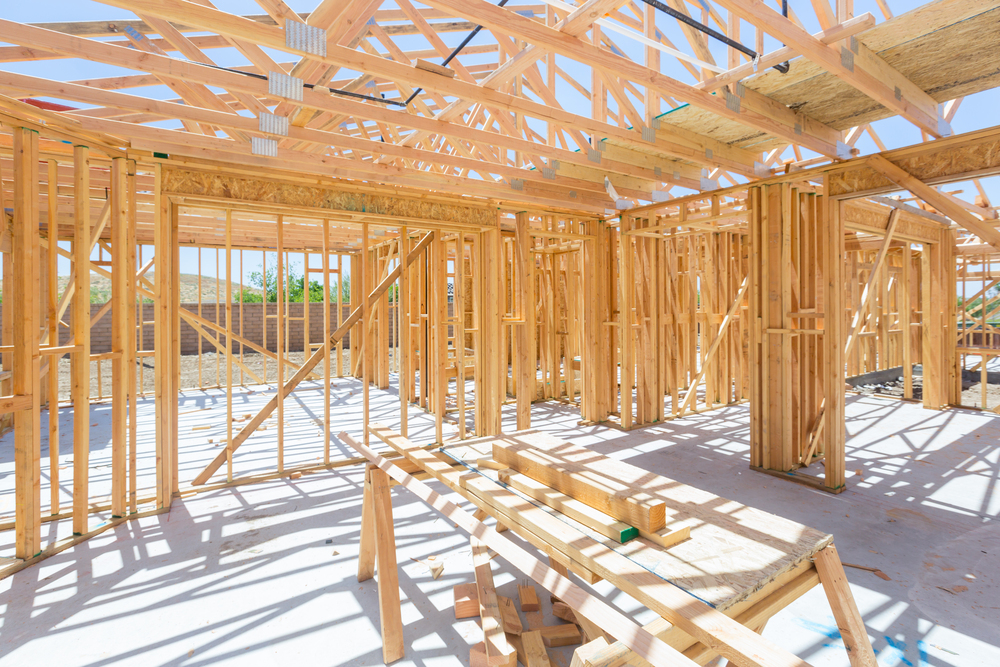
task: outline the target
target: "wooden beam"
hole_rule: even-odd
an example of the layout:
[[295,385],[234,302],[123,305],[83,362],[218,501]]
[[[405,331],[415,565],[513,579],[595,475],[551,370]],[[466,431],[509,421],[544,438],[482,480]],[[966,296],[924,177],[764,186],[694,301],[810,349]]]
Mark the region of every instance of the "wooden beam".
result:
[[[15,557],[24,560],[34,557],[41,549],[40,472],[40,367],[39,344],[40,313],[39,306],[40,285],[39,278],[40,252],[38,230],[39,211],[38,174],[39,170],[38,135],[34,130],[18,127],[13,129],[14,149],[13,188],[14,192],[11,252],[4,257],[15,261],[8,305],[13,311],[12,397],[25,397],[31,402],[27,407],[14,413],[15,495]],[[50,396],[50,414],[57,409],[58,399]]]
[[89,405],[90,379],[90,258],[91,248],[90,209],[90,180],[89,149],[84,146],[74,146],[74,234],[73,245],[75,284],[72,324],[74,343],[80,347],[72,356],[72,396],[74,411],[73,470],[73,533],[81,535],[88,531],[90,409]]

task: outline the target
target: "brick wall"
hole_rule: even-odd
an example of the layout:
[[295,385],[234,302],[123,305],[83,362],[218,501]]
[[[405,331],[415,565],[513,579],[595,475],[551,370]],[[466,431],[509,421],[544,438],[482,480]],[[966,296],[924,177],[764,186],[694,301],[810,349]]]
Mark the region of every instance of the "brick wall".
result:
[[[265,306],[268,315],[267,322],[267,349],[273,352],[277,350],[277,304],[242,303],[243,329],[240,334],[240,316],[241,304],[232,304],[233,332],[262,347],[264,338]],[[289,345],[291,351],[301,351],[304,346],[303,336],[304,328],[303,314],[305,303],[292,303],[287,305],[291,319],[289,323]],[[112,317],[110,311],[91,328],[91,353],[97,354],[111,351],[111,331]],[[141,349],[154,350],[154,303],[142,305],[142,321],[148,323],[143,327]],[[310,341],[316,343],[322,341],[323,329],[323,303],[310,303]],[[181,324],[181,354],[197,354],[199,334],[182,319]],[[219,304],[217,321],[215,304],[202,304],[201,315],[205,319],[224,326],[226,317],[224,304]],[[71,328],[60,327],[61,344],[66,344],[71,336]],[[336,305],[331,307],[331,331],[336,329]],[[203,339],[202,352],[213,352],[216,348],[209,342]],[[197,314],[198,310],[197,303],[180,304],[185,309]],[[62,320],[72,327],[72,309],[68,309]],[[394,308],[390,306],[390,337],[394,332]],[[342,321],[348,317],[351,309],[349,305],[343,305]],[[91,304],[92,315],[99,311],[103,304]],[[344,340],[345,348],[350,344],[349,333]],[[224,339],[219,342],[225,346]]]

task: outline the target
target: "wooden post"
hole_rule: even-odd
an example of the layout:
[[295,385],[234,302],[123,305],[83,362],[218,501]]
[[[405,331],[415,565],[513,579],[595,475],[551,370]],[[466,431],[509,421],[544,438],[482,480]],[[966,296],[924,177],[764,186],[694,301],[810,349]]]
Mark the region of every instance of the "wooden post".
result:
[[369,470],[371,478],[373,515],[375,527],[376,556],[378,565],[378,586],[381,629],[383,644],[383,660],[387,664],[404,656],[404,641],[401,614],[401,606],[391,501],[391,493],[388,475],[381,468],[373,467]]
[[[48,335],[49,345],[59,345],[59,319],[57,311],[59,302],[58,272],[58,164],[54,159],[47,162],[47,177],[48,186],[47,205],[48,255],[47,305]],[[59,383],[58,360],[53,358],[49,360],[49,372],[47,377],[49,406],[48,417],[50,507],[50,514],[58,514],[60,510],[59,458],[61,449],[59,422]]]
[[[329,219],[323,219],[322,265],[323,277],[323,341],[324,357],[323,361],[324,379],[324,434],[323,453],[324,463],[329,465],[330,459],[331,397],[331,350],[330,339],[332,332],[330,325],[330,278]],[[304,358],[308,358],[308,353],[305,353]]]
[[397,345],[396,352],[399,357],[398,389],[400,398],[400,407],[401,433],[404,437],[408,437],[408,407],[410,399],[410,376],[411,372],[410,349],[410,288],[408,262],[406,260],[410,246],[407,227],[403,226],[400,230],[400,269],[399,288],[396,299],[399,328],[397,332]]
[[375,574],[376,560],[376,527],[375,522],[371,473],[375,466],[367,464],[363,484],[361,527],[359,542],[358,581],[362,582],[372,578]]
[[[40,511],[40,366],[39,343],[40,310],[38,210],[38,133],[28,128],[13,128],[14,188],[14,216],[11,243],[11,255],[17,262],[7,304],[14,314],[13,335],[12,393],[16,396],[27,396],[31,407],[14,412],[15,486],[15,556],[24,560],[40,552]],[[83,505],[86,512],[86,497]]]
[[[371,273],[369,261],[369,227],[366,221],[362,226],[362,245],[360,261],[360,286],[363,303],[362,322],[360,329],[354,332],[361,336],[360,347],[362,360],[363,404],[362,422],[363,426],[363,444],[368,445],[370,440],[368,431],[370,402],[370,386],[371,372],[370,353],[371,347],[370,343],[369,328],[371,320],[371,305],[369,296],[370,286],[369,274]],[[352,275],[352,285],[356,278]]]
[[232,333],[232,210],[227,207],[226,212],[225,241],[226,245],[226,303],[225,307],[226,317],[226,386],[227,408],[227,433],[226,440],[227,462],[227,481],[231,482],[233,478],[232,455],[233,429],[233,387],[232,356],[233,352]]
[[73,448],[74,470],[73,495],[73,532],[78,535],[88,532],[89,500],[89,456],[90,416],[89,401],[90,379],[90,252],[89,149],[84,146],[74,146],[74,233],[73,246],[75,281],[72,324],[77,349],[72,356],[72,393],[74,408],[74,441]]
[[[131,513],[137,512],[137,440],[138,436],[136,367],[137,351],[137,339],[136,335],[137,321],[136,286],[136,234],[135,229],[137,209],[136,184],[136,162],[129,159],[126,180],[128,199],[128,209],[125,252],[126,291],[128,295],[126,317],[125,362],[126,384],[128,396],[128,461],[129,481],[128,485],[129,509]],[[140,298],[138,325],[139,332],[143,329],[144,311]]]
[[156,218],[154,236],[156,307],[154,339],[155,399],[156,421],[157,493],[157,507],[162,508],[169,507],[172,499],[173,451],[173,412],[170,402],[174,397],[172,362],[172,331],[171,308],[173,300],[172,268],[172,205],[162,192],[161,179],[161,164],[156,164],[154,193]]
[[285,261],[283,243],[283,215],[278,215],[277,219],[276,308],[277,381],[277,470],[281,473],[284,469],[284,457],[283,438],[284,414],[283,410],[284,396],[284,366],[286,357],[284,341],[285,335],[285,321],[284,282]]
[[128,228],[127,167],[126,158],[114,158],[112,162],[110,195],[111,199],[112,269],[112,333],[111,350],[116,355],[112,359],[112,475],[111,514],[116,519],[126,514],[127,490],[127,414],[128,400],[126,376],[126,341],[130,334],[128,315],[128,303],[131,298],[128,288],[126,256],[130,253],[128,246]]
[[531,427],[531,405],[535,397],[535,384],[536,372],[534,335],[535,329],[534,276],[534,257],[531,253],[531,239],[529,231],[529,213],[520,211],[516,216],[517,277],[516,284],[518,289],[519,319],[523,321],[516,325],[517,362],[516,366],[517,388],[516,392],[517,406],[517,430],[527,429]]
[[[433,348],[431,358],[431,366],[433,377],[430,389],[430,395],[433,399],[431,409],[435,418],[435,443],[443,443],[443,421],[446,403],[447,387],[447,377],[445,365],[447,361],[447,255],[446,244],[443,235],[438,235],[432,243],[432,256],[430,288],[431,315],[430,319],[432,330],[431,336]],[[421,377],[422,384],[425,377]]]
[[[841,201],[822,197],[820,227],[825,234],[824,253],[824,306],[825,310],[823,344],[824,411],[823,448],[825,455],[825,483],[827,490],[842,490],[845,485],[845,368],[844,364],[845,354],[843,329],[844,297],[844,231],[841,216]],[[828,184],[825,178],[824,191],[828,191]]]

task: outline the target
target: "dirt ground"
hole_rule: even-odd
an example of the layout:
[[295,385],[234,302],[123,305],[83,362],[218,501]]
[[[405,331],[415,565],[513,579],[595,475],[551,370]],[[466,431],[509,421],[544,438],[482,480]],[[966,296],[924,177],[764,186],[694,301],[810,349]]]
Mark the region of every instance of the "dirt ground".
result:
[[[982,385],[978,382],[972,383],[964,380],[962,390],[962,406],[990,409],[997,408],[1000,404],[1000,384],[987,384],[986,406],[982,405]],[[901,377],[893,381],[857,386],[856,390],[862,393],[871,394],[878,394],[903,397],[903,382]],[[916,375],[913,379],[913,399],[922,400],[922,376]]]
[[[201,355],[200,382],[198,355],[185,355],[181,357],[181,389],[201,387],[225,386],[226,375],[225,356],[214,352],[207,352]],[[91,364],[91,398],[110,397],[112,382],[112,364],[109,359]],[[155,390],[154,357],[145,357],[141,361],[141,371],[138,376],[137,386],[151,396]],[[60,401],[70,400],[71,384],[71,367],[69,359],[63,358],[59,365],[60,389]],[[243,363],[261,378],[265,378],[263,354],[248,352],[243,355]],[[255,385],[255,380],[245,373],[241,376],[241,369],[234,363],[233,370],[234,387],[242,382]],[[270,357],[267,361],[266,382],[277,382],[277,363]],[[297,365],[304,360],[304,352],[289,352],[288,358]],[[350,365],[350,349],[344,349],[343,360],[345,375]],[[331,375],[337,377],[336,355],[331,354]],[[286,365],[285,378],[289,378],[295,369]],[[394,358],[394,350],[390,350],[390,359]]]

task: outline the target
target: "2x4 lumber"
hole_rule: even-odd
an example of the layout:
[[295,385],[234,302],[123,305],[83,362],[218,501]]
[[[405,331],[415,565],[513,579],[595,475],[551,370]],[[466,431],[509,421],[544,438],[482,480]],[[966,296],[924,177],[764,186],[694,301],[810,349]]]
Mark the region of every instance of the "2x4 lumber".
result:
[[[343,431],[338,437],[388,474],[400,484],[471,535],[476,537],[513,565],[551,593],[596,619],[613,634],[624,638],[628,646],[657,667],[693,667],[694,663],[656,638],[625,616],[534,557],[526,550],[475,519],[469,514],[370,449],[359,443]],[[430,454],[424,456],[411,448],[406,448],[406,457],[440,480],[441,471],[451,467]]]
[[508,663],[513,650],[506,639],[502,614],[494,585],[491,567],[491,559],[486,545],[473,535],[470,539],[480,613],[488,665],[504,665]]
[[[40,496],[41,473],[40,466],[40,398],[39,313],[38,299],[40,292],[39,274],[40,252],[38,233],[38,135],[34,130],[17,127],[12,129],[14,142],[13,225],[11,239],[11,252],[4,259],[16,258],[16,269],[13,273],[9,304],[13,311],[12,391],[14,395],[28,398],[29,406],[14,413],[15,483],[16,506],[15,515],[15,558],[27,560],[40,552],[41,529]],[[50,395],[50,415],[56,414],[58,398]]]
[[88,530],[90,408],[89,403],[90,379],[90,243],[91,238],[89,188],[90,167],[89,162],[89,149],[84,146],[74,146],[74,236],[73,245],[75,284],[72,323],[74,342],[80,348],[72,355],[72,396],[74,411],[73,469],[73,534],[83,535]]
[[520,634],[520,638],[525,660],[525,667],[549,667],[551,666],[541,632],[538,630],[534,630]]
[[[58,162],[50,159],[47,163],[47,227],[49,240],[48,247],[47,305],[46,310],[48,319],[47,328],[48,339],[53,345],[58,344],[58,320],[57,311],[59,299],[58,280],[58,244],[57,240],[58,184]],[[48,420],[50,503],[50,512],[57,515],[60,511],[59,459],[60,449],[60,436],[59,419],[50,417],[58,412],[59,380],[59,373],[50,373],[47,379],[50,416]]]
[[128,277],[126,269],[126,259],[131,250],[127,244],[129,219],[127,191],[127,163],[125,158],[112,158],[112,164],[110,196],[111,205],[112,263],[112,351],[118,355],[112,359],[112,494],[112,517],[124,517],[127,499],[127,412],[128,398],[126,373],[135,371],[126,365],[125,347],[130,335],[134,338],[134,330],[129,326],[127,301],[135,297],[128,290]]
[[[841,213],[843,203],[825,195],[818,209],[821,215],[818,221],[820,232],[826,238],[820,237],[821,259],[823,266],[824,323],[822,376],[824,400],[823,452],[825,456],[825,490],[838,492],[845,487],[845,464],[846,448],[844,383],[845,375],[844,318],[836,315],[844,312],[845,293],[844,286],[844,228]],[[829,192],[829,176],[823,182],[825,192]]]
[[840,50],[824,43],[790,20],[757,0],[718,0],[722,6],[778,39],[841,80],[869,96],[875,101],[905,118],[936,138],[950,134],[950,128],[939,118],[936,101],[857,39],[851,38],[848,45],[841,45]]
[[[232,451],[236,450],[263,422],[277,408],[277,396],[275,396],[255,415],[232,441]],[[315,367],[323,358],[323,350],[321,347],[309,357],[283,387],[283,393],[286,395],[292,392],[297,385],[310,374]],[[331,336],[328,343],[334,344],[340,341],[348,331],[358,323],[365,309],[364,304],[359,304]],[[223,451],[198,474],[191,484],[198,486],[205,483],[219,468],[226,460],[227,452]],[[398,277],[401,266],[397,265],[379,284],[369,295],[370,300],[377,300]],[[404,261],[408,264],[416,260],[428,246],[435,236],[435,232],[428,232],[414,247]]]
[[877,664],[865,625],[850,590],[850,585],[834,545],[829,545],[815,555],[814,562],[846,649],[852,667],[876,667]]
[[373,512],[377,561],[378,565],[378,590],[381,631],[383,643],[383,658],[386,665],[404,656],[404,640],[401,616],[401,606],[391,501],[391,493],[388,474],[379,468],[373,466],[369,471],[371,480]]
[[[695,638],[715,648],[719,653],[742,667],[807,667],[808,663],[763,638],[649,571],[638,569],[630,560],[489,480],[480,478],[468,480],[467,485],[489,494],[495,502],[494,507],[505,516],[504,522],[513,525],[525,525],[552,545],[602,576],[618,588]],[[574,609],[614,636],[619,637],[635,650],[631,643],[647,632],[620,626],[613,618],[595,612],[588,601],[547,586],[548,577],[541,581],[530,571],[533,578]],[[384,427],[372,430],[385,442],[454,490],[452,478],[444,474],[450,468],[425,450],[413,446]],[[345,433],[340,437],[365,455],[370,456]],[[528,574],[517,562],[502,552],[498,545],[490,544],[492,548]],[[688,660],[673,652],[677,665],[688,665]],[[370,459],[382,468],[373,452]],[[535,561],[536,569],[544,567]],[[413,483],[403,484],[410,489]]]
[[500,481],[537,500],[603,535],[620,543],[624,543],[639,536],[638,529],[552,488],[512,469],[500,470],[498,477]]
[[534,449],[529,446],[495,442],[493,446],[493,458],[511,468],[606,514],[625,522],[641,530],[656,532],[666,527],[665,513],[666,506],[663,500],[650,497],[640,489],[634,489],[619,481],[613,476],[602,472],[600,462],[578,463],[566,460],[550,452]]

